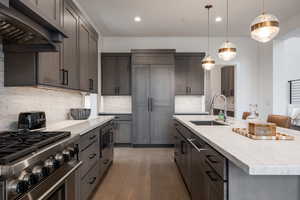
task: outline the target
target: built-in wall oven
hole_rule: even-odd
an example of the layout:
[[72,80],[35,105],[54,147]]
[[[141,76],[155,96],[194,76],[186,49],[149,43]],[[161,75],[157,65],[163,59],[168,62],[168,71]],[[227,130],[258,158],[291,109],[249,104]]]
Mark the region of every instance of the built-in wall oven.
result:
[[100,132],[100,159],[102,171],[104,173],[108,168],[113,161],[114,149],[114,132],[113,123],[109,123],[103,127]]

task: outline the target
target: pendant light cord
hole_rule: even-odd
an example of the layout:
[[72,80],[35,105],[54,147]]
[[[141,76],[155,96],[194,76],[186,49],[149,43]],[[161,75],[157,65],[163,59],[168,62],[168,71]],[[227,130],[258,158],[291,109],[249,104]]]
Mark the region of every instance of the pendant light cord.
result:
[[210,54],[210,19],[209,21],[210,17],[210,8],[208,8],[208,54]]
[[229,0],[227,0],[227,17],[226,32],[226,39],[228,43],[229,39],[228,41],[229,29]]

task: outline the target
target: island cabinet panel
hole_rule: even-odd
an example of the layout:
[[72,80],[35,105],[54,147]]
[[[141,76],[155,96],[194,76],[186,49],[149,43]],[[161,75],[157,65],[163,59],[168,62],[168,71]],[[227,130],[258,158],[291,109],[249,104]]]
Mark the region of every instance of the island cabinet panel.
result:
[[201,139],[195,135],[181,124],[175,120],[174,123],[175,131],[174,135],[175,139],[175,161],[182,176],[186,186],[191,195],[192,200],[228,200],[228,188],[227,181],[228,183],[227,170],[227,160],[221,155],[208,145]]
[[204,95],[204,70],[202,67],[201,61],[205,55],[204,53],[176,53],[175,62],[175,91],[176,95]]
[[102,63],[101,67],[102,71],[102,95],[130,95],[131,93],[131,55],[127,53],[102,53]]

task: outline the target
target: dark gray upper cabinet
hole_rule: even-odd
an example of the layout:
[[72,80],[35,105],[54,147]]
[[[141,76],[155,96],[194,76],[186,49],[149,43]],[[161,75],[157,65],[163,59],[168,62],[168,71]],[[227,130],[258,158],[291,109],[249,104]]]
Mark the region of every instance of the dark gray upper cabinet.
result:
[[89,90],[90,91],[94,93],[98,93],[98,39],[97,39],[90,34],[89,43],[89,62],[90,60],[88,67],[89,65],[88,72]]
[[79,56],[80,68],[80,89],[87,91],[90,89],[90,84],[88,80],[89,74],[89,33],[88,29],[82,21],[83,20],[80,20],[79,31],[79,52],[80,58]]
[[127,53],[102,53],[102,66],[101,64],[102,73],[101,71],[102,77],[102,95],[130,95],[131,93],[131,54]]
[[175,91],[176,95],[204,95],[204,71],[202,67],[201,61],[205,55],[204,53],[177,53],[175,59]]
[[[63,1],[61,0],[36,0],[36,4],[39,9],[48,17],[54,20],[57,24],[61,25],[61,21],[62,17],[61,13],[62,9],[62,5]],[[30,0],[33,1],[35,0]]]
[[234,66],[224,66],[221,70],[221,90],[222,94],[228,97],[229,96],[234,96],[234,85],[235,83],[234,78],[235,80],[234,73]]
[[5,73],[5,86],[31,86],[42,85],[90,92],[94,93],[98,93],[98,34],[81,13],[72,0],[22,0],[27,1],[26,5],[30,5],[41,12],[49,19],[56,22],[60,26],[62,27],[69,37],[64,39],[63,43],[59,45],[59,52],[27,53],[5,52],[5,69],[8,73]]
[[78,31],[79,17],[75,10],[65,1],[64,3],[63,20],[63,26],[69,37],[70,38],[64,39],[63,46],[63,64],[64,84],[67,88],[74,89],[79,89],[79,75],[78,54]]

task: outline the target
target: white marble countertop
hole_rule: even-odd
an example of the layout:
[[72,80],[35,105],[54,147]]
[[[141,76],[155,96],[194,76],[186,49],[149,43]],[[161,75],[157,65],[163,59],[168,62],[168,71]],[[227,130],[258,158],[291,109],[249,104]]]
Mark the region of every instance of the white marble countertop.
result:
[[114,119],[114,116],[98,116],[96,117],[91,119],[85,120],[67,120],[51,124],[47,125],[46,131],[70,131],[72,135],[72,136],[83,135],[88,132],[100,126],[113,119]]
[[237,134],[232,131],[232,128],[240,128],[247,127],[247,121],[229,119],[229,126],[196,126],[189,121],[204,121],[216,119],[216,116],[194,116],[183,115],[177,116],[175,114],[174,118],[180,122],[198,136],[214,148],[237,166],[245,171],[248,175],[300,175],[300,132],[298,131],[288,129],[278,128],[279,132],[295,136],[295,140],[291,141],[259,140],[253,140]]

